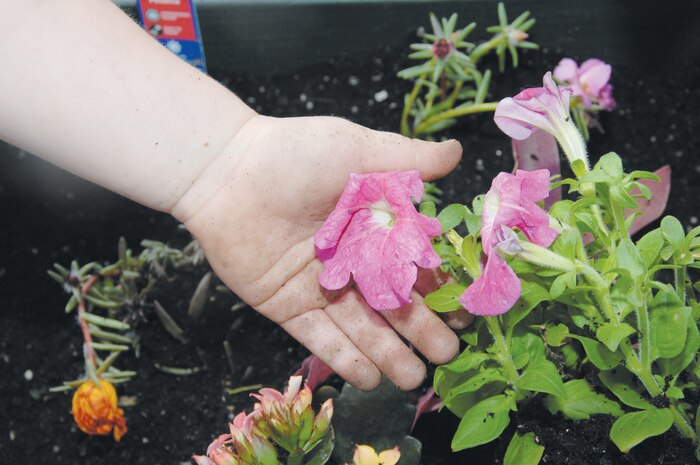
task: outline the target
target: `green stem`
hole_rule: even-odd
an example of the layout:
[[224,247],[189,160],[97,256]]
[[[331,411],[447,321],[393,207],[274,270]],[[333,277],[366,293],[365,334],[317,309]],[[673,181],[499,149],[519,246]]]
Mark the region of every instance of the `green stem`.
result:
[[400,126],[402,135],[407,136],[411,136],[411,131],[408,124],[408,119],[410,112],[421,89],[423,85],[423,82],[427,76],[428,73],[423,73],[418,79],[414,85],[414,87],[410,94],[409,93],[408,99],[404,107],[402,114]]
[[594,268],[587,264],[580,262],[579,263],[580,270],[586,278],[595,288],[595,292],[597,300],[605,318],[612,322],[619,323],[619,318],[613,307],[609,289],[609,285],[607,282]]
[[294,451],[290,452],[287,461],[287,465],[300,465],[303,461],[305,454],[302,449],[295,449]]
[[454,103],[464,83],[463,81],[458,81],[449,97],[447,98],[448,106],[451,107]]
[[511,384],[517,380],[518,374],[514,364],[499,321],[497,316],[485,316],[484,318],[491,333],[494,338],[499,361],[504,368],[507,377]]
[[[651,372],[651,359],[649,355],[642,361],[638,358],[634,350],[628,340],[620,343],[619,348],[624,356],[628,370],[637,376],[652,397],[658,397],[662,392],[656,380]],[[600,274],[594,269],[588,265],[581,264],[581,270],[584,275],[596,289],[595,292],[596,298],[606,318],[613,323],[620,323],[619,318],[613,307],[608,284]],[[648,316],[645,306],[642,312],[647,324],[646,330],[642,335],[643,339],[642,343],[647,349],[651,347],[648,328]],[[646,352],[646,348],[642,348],[642,353]]]
[[694,441],[696,441],[696,434],[687,415],[681,406],[676,404],[672,401],[669,407],[673,414],[674,422],[681,434],[685,437]]
[[684,306],[686,302],[686,292],[685,288],[686,280],[686,266],[682,266],[679,268],[674,270],[675,285],[677,294]]
[[[646,301],[644,301],[641,306],[636,308],[639,330],[641,334],[640,345],[640,359],[643,369],[651,374],[651,366],[652,362],[651,351],[652,344],[651,340],[650,327],[649,313],[647,308]],[[657,384],[655,379],[653,384]]]
[[477,104],[445,111],[425,120],[416,127],[413,133],[414,136],[420,135],[428,128],[434,124],[445,119],[454,118],[470,114],[495,111],[498,102],[490,102],[488,103]]
[[[619,236],[621,240],[630,239],[630,236],[625,223],[624,213],[624,209],[618,203],[611,199],[611,208],[616,228],[618,232]],[[617,189],[617,187],[613,185],[613,189]]]
[[493,38],[486,42],[479,45],[470,53],[469,57],[472,63],[476,65],[479,60],[493,49],[497,48],[498,45],[503,39],[501,34],[496,34]]

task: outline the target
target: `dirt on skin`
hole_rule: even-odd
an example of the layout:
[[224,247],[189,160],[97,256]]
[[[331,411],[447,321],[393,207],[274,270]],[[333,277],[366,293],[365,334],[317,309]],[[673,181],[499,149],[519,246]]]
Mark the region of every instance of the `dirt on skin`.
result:
[[[118,236],[125,236],[134,249],[144,237],[182,244],[188,239],[169,216],[149,210],[50,167],[38,159],[13,152],[0,144],[0,170],[0,209],[4,221],[0,233],[0,457],[0,463],[65,464],[188,464],[192,453],[203,453],[212,438],[224,431],[232,412],[252,406],[247,394],[228,395],[229,388],[258,383],[279,388],[308,353],[279,328],[247,308],[230,311],[237,299],[229,294],[213,292],[201,321],[192,324],[186,315],[187,303],[205,269],[177,274],[154,290],[155,296],[186,330],[189,342],[184,345],[170,337],[149,308],[142,309],[143,321],[138,327],[141,354],[130,353],[120,359],[120,368],[137,370],[135,379],[119,389],[119,396],[136,404],[125,409],[129,431],[119,444],[107,437],[90,437],[77,430],[70,415],[70,394],[49,394],[48,388],[80,375],[82,364],[80,332],[73,315],[62,312],[67,296],[44,272],[55,262],[115,260]],[[666,162],[673,168],[673,187],[668,211],[689,226],[697,225],[700,163],[697,154],[699,146],[700,66],[689,59],[668,72],[650,77],[646,68],[624,69],[613,64],[614,95],[619,108],[601,118],[606,133],[593,132],[589,148],[593,160],[612,150],[619,152],[627,168],[654,170]],[[373,128],[396,131],[404,95],[410,84],[395,78],[396,71],[405,65],[406,44],[399,49],[381,49],[361,61],[339,58],[293,73],[270,77],[231,76],[212,70],[212,75],[235,91],[256,110],[271,116],[336,115]],[[536,400],[513,416],[510,430],[533,431],[546,448],[542,464],[695,464],[692,445],[673,432],[646,442],[625,456],[606,437],[612,418],[599,415],[588,421],[572,421],[548,414]],[[511,170],[510,142],[494,125],[489,114],[467,117],[445,135],[461,141],[465,156],[456,171],[440,182],[446,202],[470,202],[475,195],[485,192],[496,173]],[[424,416],[414,434],[423,442],[424,464],[500,464],[510,434],[492,444],[452,455],[448,445],[459,420],[447,412]],[[526,54],[519,71],[496,77],[492,93],[493,100],[516,93],[524,87],[541,85],[541,76],[564,56],[560,49]],[[188,376],[173,376],[157,369],[154,364],[202,370]],[[229,366],[221,344],[227,339],[233,346],[233,371]]]

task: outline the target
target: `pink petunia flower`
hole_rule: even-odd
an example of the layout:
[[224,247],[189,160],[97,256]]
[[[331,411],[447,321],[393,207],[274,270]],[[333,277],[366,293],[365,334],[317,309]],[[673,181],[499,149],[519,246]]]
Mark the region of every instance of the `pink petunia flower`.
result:
[[371,307],[377,310],[396,309],[411,302],[410,294],[417,277],[417,267],[435,268],[441,264],[441,259],[433,249],[430,238],[441,235],[441,225],[437,219],[424,216],[417,212],[412,200],[419,202],[423,194],[423,184],[417,171],[361,174],[351,174],[335,209],[315,235],[316,254],[326,267],[319,276],[320,285],[330,290],[339,290],[348,283],[352,274],[357,287]]
[[509,97],[500,101],[495,111],[494,121],[501,130],[513,139],[518,140],[524,140],[531,136],[535,130],[540,129],[555,137],[571,164],[576,160],[582,160],[588,170],[588,163],[585,144],[582,137],[570,115],[569,108],[571,89],[559,89],[552,78],[550,71],[543,77],[543,87],[525,89],[514,97]]
[[550,172],[545,169],[530,172],[517,170],[515,174],[501,173],[495,178],[490,189],[485,197],[482,213],[482,226],[481,230],[482,246],[487,258],[482,275],[471,284],[460,298],[460,303],[471,313],[478,315],[497,315],[507,312],[517,301],[520,295],[521,285],[518,277],[499,254],[501,248],[505,252],[514,247],[511,228],[518,228],[530,242],[546,248],[558,237],[558,232],[549,226],[549,216],[535,203],[548,197]]
[[563,58],[554,70],[554,76],[558,81],[567,85],[567,88],[571,89],[573,96],[579,99],[585,108],[589,108],[595,105],[609,111],[615,107],[616,103],[612,96],[612,86],[609,82],[612,69],[610,65],[598,59],[590,59],[583,62],[580,67],[572,58]]

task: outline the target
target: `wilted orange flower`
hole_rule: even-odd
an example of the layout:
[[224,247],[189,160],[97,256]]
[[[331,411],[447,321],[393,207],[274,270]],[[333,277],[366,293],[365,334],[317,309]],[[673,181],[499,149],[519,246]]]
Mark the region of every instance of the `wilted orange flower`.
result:
[[91,380],[84,382],[75,393],[72,400],[72,414],[77,425],[83,432],[92,435],[108,435],[113,431],[114,439],[118,442],[127,431],[122,409],[118,408],[116,391],[113,385],[104,379],[100,379],[100,386]]

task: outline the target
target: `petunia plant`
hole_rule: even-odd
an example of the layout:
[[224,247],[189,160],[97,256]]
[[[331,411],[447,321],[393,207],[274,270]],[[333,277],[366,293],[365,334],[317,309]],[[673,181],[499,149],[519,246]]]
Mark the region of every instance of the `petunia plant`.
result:
[[[432,239],[434,249],[441,259],[440,267],[453,281],[425,297],[425,303],[439,313],[465,310],[482,317],[460,335],[466,347],[455,360],[435,370],[434,388],[446,408],[462,418],[451,444],[454,450],[471,448],[498,438],[510,423],[512,413],[528,402],[539,401],[548,410],[578,421],[600,413],[616,417],[609,437],[623,453],[646,439],[676,428],[681,435],[696,443],[700,416],[691,400],[700,383],[700,366],[697,353],[700,346],[698,286],[689,270],[700,268],[700,226],[687,232],[677,219],[666,215],[658,227],[635,239],[632,234],[656,218],[640,210],[640,202],[655,204],[659,175],[644,171],[625,172],[619,155],[610,152],[591,164],[585,142],[571,116],[570,103],[576,99],[573,87],[559,86],[548,72],[541,87],[528,89],[497,104],[494,120],[512,139],[525,140],[537,132],[551,135],[558,143],[575,177],[562,179],[545,169],[498,174],[486,195],[476,197],[470,206],[452,204],[438,212],[434,203],[425,200],[420,206],[421,214],[439,220],[443,234]],[[515,434],[506,455],[508,463],[537,464],[542,456],[542,447],[531,434]],[[395,235],[396,242],[384,241],[385,252],[402,254],[415,265],[427,267],[427,261],[419,262],[413,246],[401,248],[401,241],[414,242]],[[353,261],[354,270],[373,265],[381,254],[358,254],[360,261]],[[568,187],[568,197],[543,208],[552,189]],[[420,198],[404,188],[405,197]],[[424,230],[423,239],[434,235]],[[398,222],[382,226],[397,228]]]
[[463,419],[451,444],[456,451],[494,440],[504,431],[518,405],[538,396],[549,411],[580,420],[602,412],[617,417],[609,436],[622,452],[675,426],[682,435],[695,442],[697,414],[685,400],[686,390],[697,390],[700,307],[696,297],[696,288],[686,270],[700,266],[700,227],[687,233],[677,219],[666,216],[658,227],[635,241],[630,232],[639,211],[638,199],[651,199],[649,183],[659,181],[655,174],[642,171],[624,172],[619,155],[607,153],[590,169],[586,149],[569,116],[570,89],[559,89],[547,73],[542,88],[528,89],[512,99],[504,99],[495,111],[495,123],[513,138],[526,138],[535,130],[548,131],[559,143],[577,177],[553,181],[549,187],[567,185],[572,198],[554,203],[547,213],[534,203],[546,197],[546,172],[499,174],[486,196],[475,201],[472,210],[459,205],[460,216],[443,225],[446,235],[436,246],[444,260],[442,268],[457,281],[426,297],[426,303],[439,312],[461,309],[485,316],[461,336],[467,347],[456,360],[437,369],[433,384],[444,405]]
[[465,115],[495,110],[496,102],[486,102],[492,74],[490,69],[480,70],[481,60],[491,52],[497,54],[500,72],[505,71],[506,55],[510,54],[514,68],[518,66],[518,49],[538,49],[535,43],[527,41],[529,31],[536,21],[526,11],[509,23],[503,2],[498,4],[499,25],[486,28],[494,36],[478,45],[465,40],[476,27],[474,22],[462,28],[457,28],[458,15],[454,14],[448,18],[439,19],[433,14],[429,15],[433,32],[423,34],[423,42],[411,44],[412,51],[408,58],[424,61],[420,64],[401,70],[397,76],[415,82],[411,92],[406,95],[401,120],[401,132],[412,137],[422,137],[429,136],[454,124],[457,118]]

